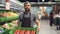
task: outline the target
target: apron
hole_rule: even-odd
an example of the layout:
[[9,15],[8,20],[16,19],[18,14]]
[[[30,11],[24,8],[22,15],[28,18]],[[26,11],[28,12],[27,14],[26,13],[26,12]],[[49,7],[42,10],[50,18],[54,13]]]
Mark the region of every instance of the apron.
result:
[[23,15],[21,27],[31,27],[31,21],[30,16],[31,18],[31,12],[29,13],[29,17],[28,18],[24,17],[25,11]]

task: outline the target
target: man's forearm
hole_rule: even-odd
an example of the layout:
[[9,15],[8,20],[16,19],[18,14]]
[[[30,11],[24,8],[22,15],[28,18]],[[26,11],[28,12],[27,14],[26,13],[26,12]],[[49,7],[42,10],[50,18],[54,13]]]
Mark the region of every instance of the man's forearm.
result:
[[40,28],[40,21],[38,20],[36,20],[37,28]]

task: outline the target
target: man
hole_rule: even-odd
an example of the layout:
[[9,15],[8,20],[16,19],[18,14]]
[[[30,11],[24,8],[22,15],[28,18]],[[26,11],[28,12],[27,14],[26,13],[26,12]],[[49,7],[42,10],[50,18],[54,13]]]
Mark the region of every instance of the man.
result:
[[[33,22],[37,24],[37,31],[41,30],[40,29],[40,23],[37,19],[35,14],[33,14],[31,10],[30,11],[31,5],[29,2],[25,2],[24,5],[25,12],[21,13],[19,17],[19,21],[22,22],[21,25],[21,27],[33,27]],[[18,24],[19,24],[19,23],[18,22]]]
[[53,9],[50,13],[50,26],[52,26],[53,22]]

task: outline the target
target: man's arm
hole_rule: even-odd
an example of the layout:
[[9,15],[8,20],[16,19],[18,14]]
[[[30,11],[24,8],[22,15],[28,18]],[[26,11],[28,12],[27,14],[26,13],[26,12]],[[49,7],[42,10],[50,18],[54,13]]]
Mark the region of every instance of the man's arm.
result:
[[17,24],[20,25],[20,23],[22,18],[22,14],[20,14],[18,20]]
[[40,21],[38,20],[34,21],[36,22],[38,31],[40,31]]
[[40,29],[40,22],[37,17],[38,16],[34,14],[34,20],[37,25],[38,32]]

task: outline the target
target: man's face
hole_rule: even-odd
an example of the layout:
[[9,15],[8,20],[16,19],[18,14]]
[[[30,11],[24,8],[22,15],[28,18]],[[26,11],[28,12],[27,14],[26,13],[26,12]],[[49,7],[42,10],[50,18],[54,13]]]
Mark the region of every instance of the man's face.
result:
[[24,4],[24,7],[25,11],[30,11],[31,5],[30,3],[26,3],[28,4]]

